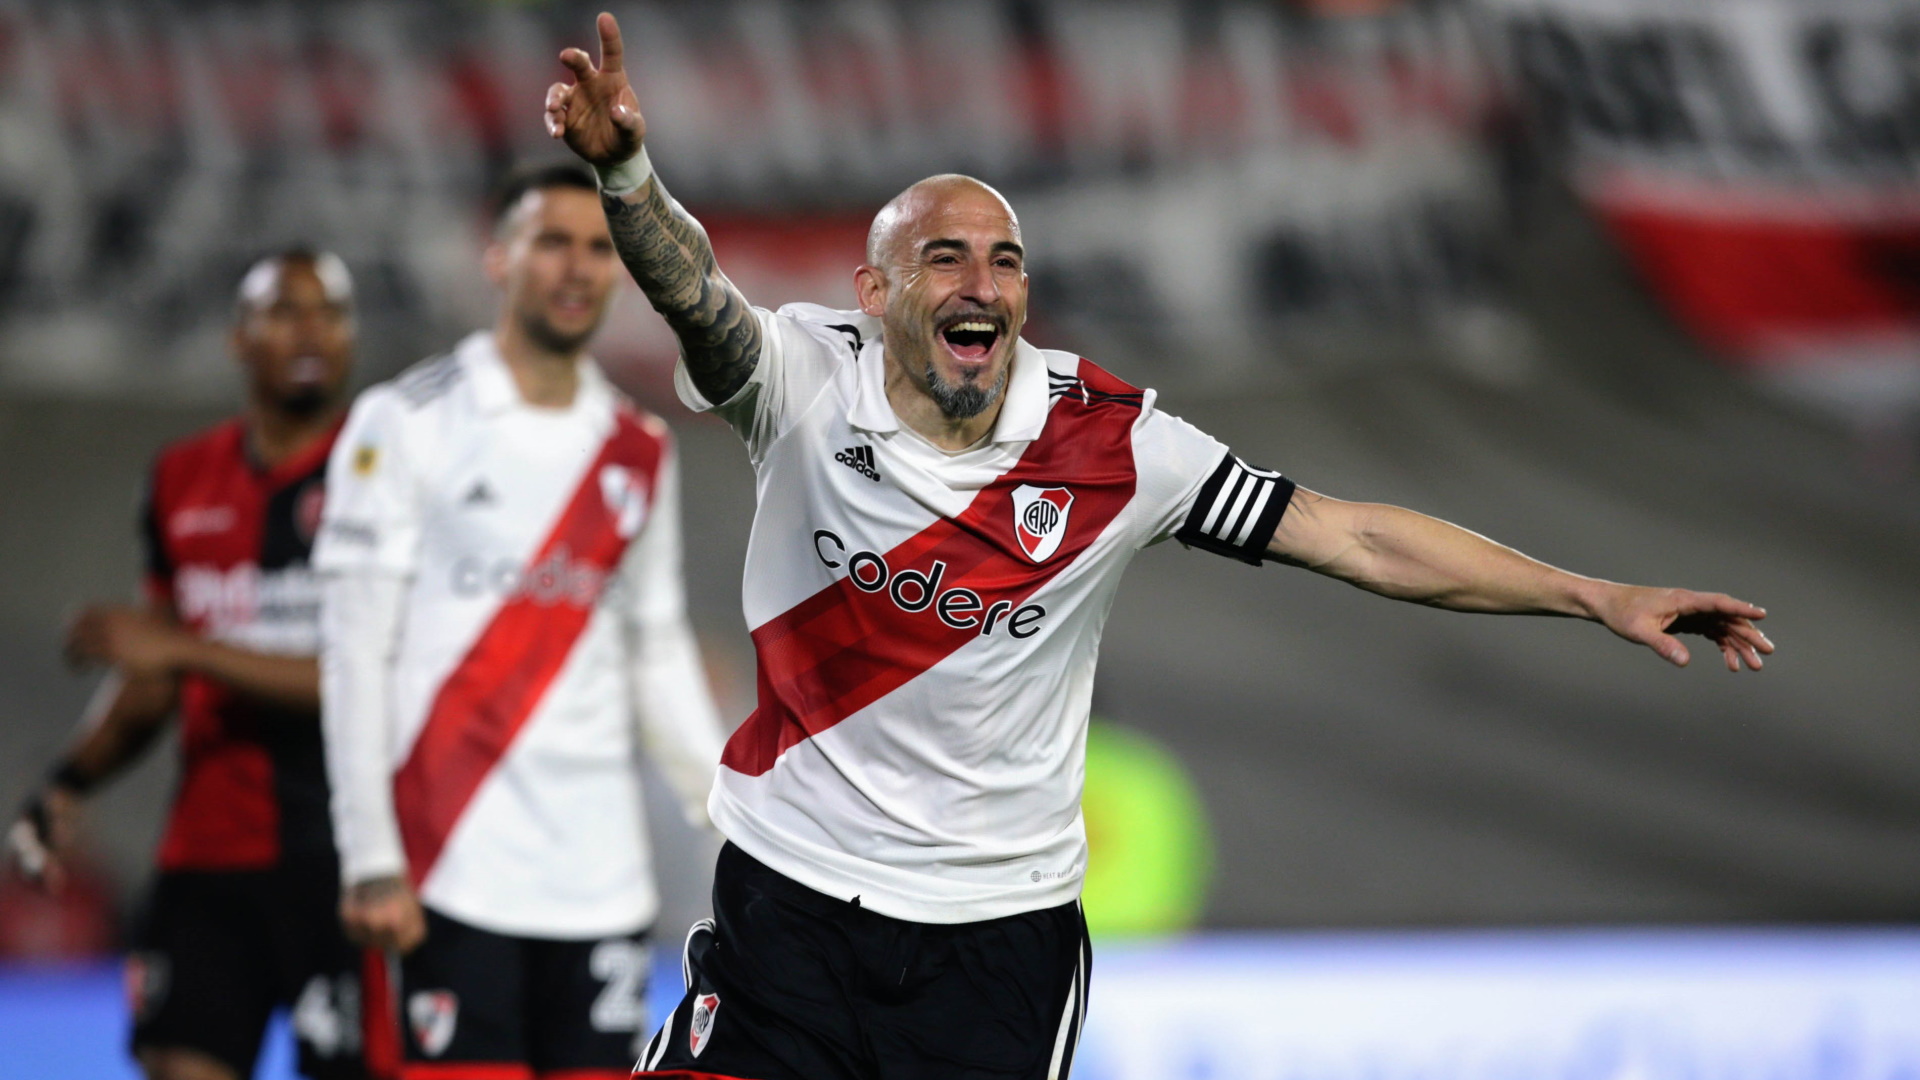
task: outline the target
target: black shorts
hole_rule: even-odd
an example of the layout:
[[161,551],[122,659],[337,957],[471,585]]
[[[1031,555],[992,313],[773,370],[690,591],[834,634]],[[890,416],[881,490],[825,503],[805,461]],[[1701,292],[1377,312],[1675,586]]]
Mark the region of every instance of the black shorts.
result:
[[365,1077],[362,1048],[366,1033],[361,989],[362,951],[344,939],[337,910],[337,874],[329,864],[301,870],[161,872],[153,883],[127,963],[126,982],[133,1019],[132,1049],[190,1049],[216,1058],[242,1076],[251,1076],[269,1018],[276,1008],[290,1008],[301,1073],[317,1080]]
[[1079,903],[980,922],[947,925],[904,922],[810,890],[726,844],[715,868],[714,919],[697,923],[687,940],[683,967],[688,993],[643,1052],[635,1076],[756,1080],[1044,1080],[1067,1077],[1084,1013],[1091,955]]
[[505,1080],[564,1073],[572,1080],[601,1076],[625,1080],[646,1025],[645,990],[651,966],[643,932],[582,941],[530,938],[488,932],[428,909],[426,941],[401,961],[398,1003],[404,1033],[402,1080],[467,1080],[471,1077]]

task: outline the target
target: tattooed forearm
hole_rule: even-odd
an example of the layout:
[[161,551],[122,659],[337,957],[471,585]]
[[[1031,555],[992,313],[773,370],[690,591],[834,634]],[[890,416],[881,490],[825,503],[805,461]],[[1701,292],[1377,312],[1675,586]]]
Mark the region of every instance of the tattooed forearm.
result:
[[655,176],[640,191],[626,198],[601,197],[616,249],[653,307],[664,317],[680,341],[685,363],[696,387],[709,402],[720,402],[732,397],[747,381],[759,360],[762,328],[743,295],[720,271],[704,229],[664,190]]

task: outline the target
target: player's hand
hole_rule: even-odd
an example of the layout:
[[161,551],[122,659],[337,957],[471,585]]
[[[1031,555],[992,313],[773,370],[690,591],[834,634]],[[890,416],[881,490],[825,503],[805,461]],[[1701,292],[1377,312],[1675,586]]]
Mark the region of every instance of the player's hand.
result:
[[167,675],[179,669],[191,637],[178,626],[151,612],[126,606],[97,605],[83,610],[69,626],[65,646],[66,657],[76,666],[92,663],[111,665],[130,676]]
[[64,884],[65,874],[58,856],[67,846],[72,834],[77,798],[57,785],[49,787],[29,801],[19,817],[9,828],[6,838],[9,858],[29,881],[57,893]]
[[357,883],[343,890],[340,913],[346,936],[355,943],[403,955],[420,946],[427,934],[424,913],[410,885],[401,877],[387,877]]
[[547,92],[544,119],[550,136],[563,139],[571,149],[589,164],[608,168],[623,163],[639,153],[646,126],[624,70],[622,38],[615,18],[603,12],[597,19],[602,61],[597,69],[583,50],[569,47],[561,52],[558,59],[575,75],[575,84],[554,83]]
[[1720,594],[1677,589],[1662,589],[1621,586],[1609,593],[1598,614],[1605,626],[1621,637],[1647,646],[1676,666],[1686,666],[1691,653],[1675,634],[1699,634],[1718,646],[1729,671],[1738,672],[1743,666],[1756,671],[1763,667],[1762,655],[1774,653],[1774,644],[1753,624],[1767,615],[1763,608]]

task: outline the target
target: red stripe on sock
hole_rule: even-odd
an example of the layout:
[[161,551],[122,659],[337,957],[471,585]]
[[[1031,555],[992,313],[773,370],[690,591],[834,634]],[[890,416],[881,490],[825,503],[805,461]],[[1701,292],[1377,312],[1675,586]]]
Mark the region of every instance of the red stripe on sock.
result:
[[396,1080],[400,1075],[402,1060],[401,1035],[387,956],[380,950],[366,949],[362,951],[361,1007],[363,1060],[370,1080]]

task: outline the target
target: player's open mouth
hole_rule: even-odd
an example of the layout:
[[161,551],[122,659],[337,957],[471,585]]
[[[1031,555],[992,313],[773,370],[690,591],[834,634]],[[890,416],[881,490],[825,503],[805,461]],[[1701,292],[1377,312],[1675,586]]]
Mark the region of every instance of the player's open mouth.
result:
[[289,365],[287,374],[290,381],[304,385],[321,383],[328,377],[327,361],[317,356],[306,355],[295,358]]
[[976,317],[964,317],[948,323],[940,331],[940,336],[949,350],[959,359],[972,361],[985,359],[991,352],[1000,335],[1000,329],[993,321]]

